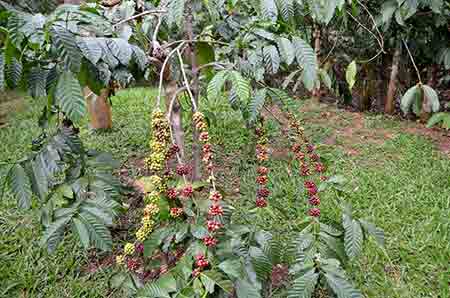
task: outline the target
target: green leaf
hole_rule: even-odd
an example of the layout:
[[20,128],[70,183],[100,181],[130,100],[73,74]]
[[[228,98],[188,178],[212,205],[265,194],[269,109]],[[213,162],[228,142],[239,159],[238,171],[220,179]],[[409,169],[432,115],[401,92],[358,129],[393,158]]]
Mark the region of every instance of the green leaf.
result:
[[323,69],[319,69],[319,74],[320,80],[324,83],[326,87],[330,90],[332,89],[332,82],[330,77],[327,72]]
[[20,61],[14,57],[12,57],[10,61],[6,64],[6,69],[5,71],[6,75],[7,83],[10,88],[17,88],[21,80],[22,76],[23,67],[21,61]]
[[165,291],[169,293],[178,291],[177,290],[177,284],[175,279],[171,273],[167,273],[163,275],[162,275],[157,281],[158,286]]
[[231,281],[227,279],[219,272],[212,270],[208,271],[205,271],[201,273],[200,277],[202,282],[205,287],[205,288],[209,293],[213,293],[215,285],[216,285],[226,292],[227,294],[231,294],[233,289],[233,285]]
[[401,107],[402,111],[406,114],[409,113],[410,110],[413,105],[420,96],[421,96],[420,89],[417,84],[415,85],[406,91],[406,92],[401,99]]
[[100,60],[103,56],[102,42],[104,42],[104,40],[103,39],[88,37],[83,37],[85,38],[80,38],[77,40],[77,44],[81,51],[84,57],[94,65],[96,65]]
[[86,248],[86,251],[89,247],[90,243],[89,233],[87,228],[83,222],[76,218],[73,218],[73,225],[76,232],[85,250]]
[[437,124],[442,122],[442,127],[446,129],[450,129],[450,114],[446,112],[440,112],[442,113],[437,113],[432,116],[429,120],[427,124],[427,128],[430,128],[436,125]]
[[288,298],[311,298],[314,291],[318,280],[319,274],[315,273],[315,267],[294,280],[292,285],[288,291]]
[[250,122],[255,122],[260,114],[260,113],[264,106],[267,94],[267,90],[265,89],[258,89],[251,100],[249,106],[250,118]]
[[362,229],[360,224],[357,220],[353,220],[350,215],[343,213],[343,226],[345,231],[344,238],[344,244],[346,253],[350,259],[354,258],[360,255],[362,248],[363,238],[363,234]]
[[112,245],[112,238],[110,232],[106,226],[102,222],[102,220],[86,212],[79,213],[80,220],[84,223],[86,227],[89,232],[89,237],[94,246],[99,249],[105,251],[111,251]]
[[333,291],[337,296],[339,298],[362,298],[363,296],[360,292],[360,291],[356,289],[342,276],[337,275],[330,273],[326,273],[325,276],[326,279],[328,284]]
[[247,280],[243,279],[238,279],[235,286],[237,298],[261,298],[261,295],[259,291],[255,286],[255,285],[248,282]]
[[217,73],[211,80],[208,85],[207,90],[207,97],[212,100],[217,98],[220,94],[223,87],[227,79],[228,75],[228,71],[226,70],[222,70]]
[[130,62],[132,57],[133,51],[131,47],[128,43],[128,42],[122,39],[118,38],[113,38],[115,39],[107,39],[106,43],[110,51],[114,56],[122,65],[127,66],[128,66]]
[[240,260],[238,259],[228,259],[219,264],[218,267],[220,269],[229,276],[229,277],[238,279],[242,278],[242,265]]
[[387,23],[391,20],[394,13],[397,9],[398,5],[396,0],[388,0],[390,1],[386,1],[382,4],[381,11],[382,17],[382,21],[383,23]]
[[78,48],[77,43],[76,35],[72,33],[64,27],[56,25],[51,28],[51,34],[53,42],[58,51],[58,55],[64,62],[67,67],[76,73],[78,73],[81,64],[82,54],[81,50]]
[[424,92],[424,95],[426,99],[426,103],[427,103],[424,107],[424,111],[428,113],[432,113],[431,112],[435,113],[439,111],[440,107],[440,105],[438,95],[436,91],[431,87],[427,85],[422,85],[422,88]]
[[264,19],[274,22],[276,22],[278,15],[278,10],[276,4],[274,0],[260,0],[260,4],[261,14]]
[[51,223],[46,229],[42,237],[40,242],[42,246],[46,245],[49,252],[50,253],[54,252],[57,246],[62,239],[65,227],[68,222],[72,219],[73,215],[73,213],[69,213],[68,215],[57,220]]
[[131,45],[132,51],[133,49],[133,54],[132,56],[134,61],[138,66],[141,71],[145,71],[146,68],[148,63],[148,59],[144,51],[138,47],[134,45]]
[[229,74],[229,78],[237,95],[240,99],[242,102],[246,102],[249,98],[250,94],[250,82],[242,77],[241,73],[237,71],[231,71]]
[[292,0],[277,0],[277,5],[280,13],[284,21],[288,21],[293,17],[295,13],[294,6],[294,1]]
[[164,289],[159,286],[157,282],[148,282],[142,289],[138,291],[137,297],[140,298],[156,298],[161,297],[166,298],[170,298],[170,296],[168,292]]
[[55,99],[56,103],[60,106],[62,111],[73,121],[76,122],[80,121],[85,114],[86,110],[86,104],[83,96],[81,87],[78,81],[74,75],[70,71],[66,71],[60,75],[56,88],[55,93]]
[[17,200],[18,208],[29,209],[31,205],[31,197],[32,193],[30,180],[24,168],[20,164],[16,164],[12,166],[10,172],[9,170],[9,174],[8,181],[9,179],[9,184],[13,193]]
[[384,246],[385,240],[384,231],[373,224],[365,220],[359,220],[362,226],[366,231],[370,235],[375,239],[379,246],[380,245],[382,247]]
[[176,25],[180,28],[183,21],[184,16],[185,0],[171,0],[169,3],[168,8],[168,12],[167,21],[170,27],[174,26],[172,25]]
[[113,221],[113,216],[109,213],[100,208],[99,208],[95,206],[90,206],[86,204],[83,204],[80,210],[84,212],[90,213],[92,215],[96,217],[102,221],[104,225],[111,226]]
[[295,49],[297,61],[299,65],[303,68],[302,79],[305,87],[309,90],[313,90],[317,78],[317,74],[318,68],[317,58],[314,51],[310,45],[302,39],[298,37],[293,37],[293,44]]
[[36,99],[37,98],[45,97],[46,95],[46,85],[47,71],[36,66],[36,67],[31,68],[28,74],[27,85],[28,83],[28,89],[30,93],[31,96]]
[[289,39],[282,37],[277,40],[277,42],[278,48],[283,61],[288,65],[292,64],[296,56],[296,52],[293,45]]
[[336,0],[324,1],[314,1],[314,0],[309,2],[312,15],[314,19],[322,23],[327,24],[330,22],[334,15],[336,8],[337,4]]
[[266,70],[270,73],[275,74],[277,73],[280,67],[280,57],[278,51],[276,47],[272,45],[268,45],[270,46],[265,46],[263,49],[263,54],[265,66]]
[[272,265],[269,258],[264,253],[260,248],[251,246],[249,250],[249,256],[250,254],[252,264],[259,280],[262,281],[269,277],[272,271]]
[[198,225],[191,225],[191,232],[194,237],[198,239],[202,239],[206,236],[208,235],[208,230],[202,225],[196,224]]
[[348,66],[346,70],[346,80],[349,86],[350,91],[351,90],[356,82],[357,67],[356,62],[354,59]]

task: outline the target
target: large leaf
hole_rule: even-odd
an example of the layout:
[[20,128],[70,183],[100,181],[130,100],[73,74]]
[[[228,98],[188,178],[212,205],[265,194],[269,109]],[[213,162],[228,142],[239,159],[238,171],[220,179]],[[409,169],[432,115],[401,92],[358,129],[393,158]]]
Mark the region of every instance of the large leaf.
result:
[[272,265],[269,258],[264,253],[260,248],[256,247],[250,247],[249,252],[249,256],[250,254],[252,264],[255,271],[259,280],[262,281],[269,277],[272,271]]
[[325,275],[326,280],[328,284],[333,291],[337,296],[339,298],[362,298],[363,296],[360,291],[354,288],[349,281],[348,281],[342,276],[327,272]]
[[231,281],[227,279],[220,273],[216,271],[206,271],[201,273],[200,277],[203,284],[206,290],[210,293],[214,293],[214,288],[216,285],[226,292],[227,294],[231,294],[231,293],[233,289],[233,285]]
[[406,92],[401,99],[401,107],[402,111],[406,114],[409,113],[411,108],[415,102],[416,102],[417,98],[421,96],[421,92],[419,87],[420,86],[416,85],[406,91]]
[[64,230],[68,222],[72,219],[73,213],[70,213],[63,217],[50,224],[45,231],[41,239],[41,245],[45,245],[50,253],[54,252],[57,246],[62,239],[64,232]]
[[182,21],[183,21],[185,4],[185,0],[170,0],[168,7],[168,14],[167,19],[169,26],[178,25],[176,26],[181,27]]
[[450,130],[450,114],[446,112],[440,112],[442,113],[437,113],[432,116],[427,123],[427,128],[430,128],[442,122],[442,127],[448,130],[449,128]]
[[83,56],[93,64],[97,64],[103,56],[103,50],[102,45],[101,43],[105,41],[102,39],[89,37],[85,37],[83,38],[79,38],[77,43],[83,54]]
[[373,237],[379,245],[383,247],[385,242],[385,240],[384,231],[373,224],[365,220],[359,220],[359,221],[364,229],[365,229],[367,233]]
[[255,122],[260,114],[260,113],[264,106],[267,94],[267,90],[265,89],[258,89],[251,100],[249,106],[250,118],[250,122]]
[[65,28],[61,26],[53,26],[51,31],[54,44],[57,49],[59,57],[64,61],[68,68],[77,73],[80,68],[82,56],[82,52],[77,45],[77,40],[75,35]]
[[264,59],[265,67],[269,74],[270,73],[275,74],[278,72],[280,65],[280,57],[278,51],[276,47],[272,45],[268,45],[270,46],[265,46],[263,49],[263,55]]
[[288,291],[288,298],[311,298],[317,283],[319,274],[315,273],[315,269],[313,268],[299,277],[294,280],[292,285]]
[[237,279],[242,278],[242,265],[240,260],[238,259],[232,260],[234,259],[227,259],[218,265],[219,270],[220,269],[230,277],[235,278]]
[[85,250],[86,249],[87,250],[89,248],[90,242],[89,232],[87,227],[86,226],[83,222],[76,218],[73,218],[73,226]]
[[296,56],[298,64],[303,68],[302,80],[306,88],[311,91],[314,88],[317,77],[318,66],[317,59],[314,51],[310,45],[302,39],[298,37],[293,37],[293,44],[296,52]]
[[19,208],[22,208],[26,209],[30,208],[31,204],[31,197],[32,193],[30,180],[24,168],[20,164],[16,164],[12,166],[12,167],[9,173],[9,182],[12,192],[16,198]]
[[156,298],[161,297],[166,298],[170,298],[170,296],[168,292],[155,282],[150,282],[145,285],[145,287],[140,290],[137,295],[138,298]]
[[144,51],[140,48],[134,45],[131,45],[132,51],[133,49],[133,54],[132,56],[134,61],[138,66],[141,71],[145,71],[146,68],[148,63],[148,59]]
[[346,80],[349,86],[350,91],[351,90],[356,82],[357,67],[356,62],[357,61],[352,61],[348,66],[346,70]]
[[278,10],[276,5],[275,0],[260,0],[260,4],[261,14],[264,19],[274,22],[277,20],[278,14]]
[[439,111],[440,107],[440,105],[438,95],[436,91],[431,87],[427,85],[422,85],[422,87],[426,101],[424,102],[428,103],[424,106],[424,111],[428,113],[434,112],[435,113]]
[[450,69],[450,47],[448,48],[443,48],[440,52],[438,56],[438,62],[444,65],[445,69]]
[[7,63],[5,72],[6,74],[6,80],[9,87],[14,88],[18,87],[22,77],[23,66],[21,62],[16,57],[12,57],[10,61]]
[[296,52],[293,46],[293,45],[289,39],[282,37],[277,40],[277,42],[278,48],[283,61],[288,65],[292,64],[296,56]]
[[31,96],[34,98],[38,98],[45,97],[46,95],[46,86],[47,70],[45,70],[37,66],[30,69],[27,82],[29,91]]
[[293,17],[295,12],[294,7],[294,1],[292,0],[277,0],[277,5],[280,13],[284,21],[288,21]]
[[128,43],[128,42],[122,39],[116,38],[112,39],[107,39],[107,45],[110,51],[113,55],[122,65],[127,66],[128,66],[130,62],[132,57],[133,51],[131,47]]
[[244,279],[240,279],[236,282],[235,286],[237,298],[261,298],[261,296],[260,291],[256,288],[254,284],[250,283]]
[[246,102],[249,98],[250,94],[250,82],[242,77],[241,73],[240,73],[236,71],[231,71],[229,74],[229,78],[237,95],[240,99],[242,102]]
[[55,93],[55,99],[56,103],[61,107],[61,109],[72,121],[77,122],[85,115],[86,109],[86,104],[83,96],[81,87],[78,81],[74,75],[70,71],[66,71],[60,75],[56,88]]
[[224,70],[222,70],[217,73],[211,80],[208,85],[207,90],[207,95],[210,100],[216,99],[219,96],[222,89],[227,79],[228,75],[228,71]]
[[337,5],[337,4],[336,0],[320,1],[313,0],[309,0],[310,8],[313,18],[322,23],[327,24],[330,22],[334,15]]
[[112,238],[110,232],[107,227],[103,224],[102,220],[86,212],[79,213],[80,220],[84,223],[89,232],[89,237],[93,245],[97,248],[104,251],[111,251],[112,245]]
[[350,258],[354,258],[360,255],[362,248],[363,238],[363,234],[362,229],[360,224],[357,220],[353,220],[348,214],[343,214],[343,226],[345,231],[344,238],[344,243],[346,255]]

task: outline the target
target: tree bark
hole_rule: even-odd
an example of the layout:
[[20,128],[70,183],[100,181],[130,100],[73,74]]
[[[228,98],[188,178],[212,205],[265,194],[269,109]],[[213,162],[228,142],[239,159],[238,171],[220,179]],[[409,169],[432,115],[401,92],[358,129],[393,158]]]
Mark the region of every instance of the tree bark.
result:
[[[315,24],[314,37],[314,47],[315,53],[317,60],[318,65],[320,60],[319,58],[321,49],[321,30],[318,24]],[[313,101],[318,103],[320,100],[321,92],[320,87],[314,87],[313,91],[312,92],[312,97]]]
[[[194,123],[192,123],[193,135],[192,151],[193,155],[193,163],[192,180],[195,181],[201,179],[201,161],[199,139],[198,140],[199,133],[195,127]],[[191,90],[196,104],[198,107],[199,89],[199,85],[198,68],[195,50],[192,42],[188,49],[191,61],[192,77],[193,77],[192,82]],[[186,24],[186,32],[188,40],[194,40],[195,38],[193,30],[193,19],[192,4],[190,3],[188,10]],[[192,111],[194,108],[192,105]]]
[[88,112],[90,120],[90,125],[92,129],[112,129],[112,115],[111,106],[108,100],[110,91],[108,87],[100,91],[102,92],[98,96],[91,92],[89,88],[85,87],[84,92],[87,104]]
[[[183,160],[185,156],[184,151],[184,132],[182,124],[182,113],[181,106],[178,99],[176,99],[172,108],[172,112],[170,122],[171,127],[172,125],[172,133],[176,143],[180,149],[180,155]],[[173,96],[178,96],[177,93],[178,89],[177,86],[177,82],[173,80],[167,82],[165,87],[166,103],[168,114],[169,112],[169,105],[170,101],[175,97]]]
[[399,65],[401,53],[401,47],[397,46],[394,53],[392,63],[392,67],[390,79],[388,87],[388,91],[385,103],[385,113],[389,114],[393,114],[395,109],[395,96],[397,88],[398,79]]

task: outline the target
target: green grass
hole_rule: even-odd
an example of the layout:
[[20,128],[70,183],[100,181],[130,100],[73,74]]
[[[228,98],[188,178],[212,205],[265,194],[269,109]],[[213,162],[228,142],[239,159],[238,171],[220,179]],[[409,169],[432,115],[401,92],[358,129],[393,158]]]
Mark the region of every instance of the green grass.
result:
[[[356,217],[366,217],[386,231],[385,253],[370,241],[365,247],[363,257],[347,265],[352,278],[367,297],[432,298],[449,298],[448,290],[450,250],[450,159],[434,149],[433,144],[424,138],[404,133],[404,123],[376,115],[364,116],[364,128],[385,130],[393,135],[391,139],[375,143],[362,141],[351,144],[359,155],[349,156],[346,152],[347,140],[339,137],[336,145],[320,145],[320,152],[329,162],[329,175],[342,175],[346,177],[345,194],[340,200],[332,190],[322,196],[323,220],[333,223],[339,221],[341,216],[340,203],[342,199],[352,204]],[[55,254],[50,256],[38,246],[40,230],[38,213],[18,211],[8,193],[0,205],[0,297],[121,297],[108,288],[109,270],[87,273],[86,268],[87,255],[76,246],[76,241],[68,237]],[[226,103],[202,103],[211,121],[211,132],[219,161],[219,181],[231,195],[238,211],[237,217],[244,214],[253,205],[255,186],[254,164],[249,163],[251,135],[244,125],[239,113],[230,109]],[[149,99],[155,95],[154,91],[135,90],[121,91],[113,100],[113,131],[96,133],[83,128],[80,134],[88,147],[111,152],[123,163],[131,156],[142,156],[146,152],[149,133],[149,114],[153,106]],[[302,180],[288,174],[285,158],[277,157],[271,160],[270,184],[273,194],[270,201],[270,212],[261,213],[256,225],[273,230],[287,237],[299,229],[295,223],[303,218],[307,208],[305,199],[299,186]],[[26,111],[13,115],[7,128],[0,129],[0,161],[17,160],[27,152],[30,141],[39,131],[35,123],[40,110],[30,102]],[[308,132],[317,144],[341,128],[352,124],[352,114],[327,108],[338,113],[340,121],[307,123]],[[275,121],[270,121],[271,142],[278,150],[286,145]],[[303,113],[304,118],[321,118],[317,110]]]

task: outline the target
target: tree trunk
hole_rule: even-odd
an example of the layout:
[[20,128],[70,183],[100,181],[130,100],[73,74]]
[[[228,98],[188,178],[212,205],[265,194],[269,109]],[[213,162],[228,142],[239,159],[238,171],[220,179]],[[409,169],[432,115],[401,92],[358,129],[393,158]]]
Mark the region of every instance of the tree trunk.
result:
[[108,101],[110,90],[107,88],[101,90],[101,94],[98,96],[91,92],[89,88],[85,87],[84,92],[86,99],[89,117],[90,119],[90,127],[93,129],[112,129],[112,115],[111,106]]
[[[321,49],[321,30],[318,24],[315,24],[314,37],[314,47],[315,53],[317,60],[318,65],[320,60],[319,58]],[[312,92],[312,97],[313,101],[318,103],[320,100],[321,92],[320,87],[314,87],[314,88]]]
[[397,87],[398,76],[399,68],[399,64],[401,53],[401,47],[397,46],[396,50],[395,50],[392,62],[392,67],[390,79],[388,87],[388,91],[385,103],[385,113],[389,114],[393,114],[395,109],[395,98]]
[[[195,127],[194,123],[192,123],[193,135],[192,151],[193,155],[193,165],[192,180],[195,181],[201,179],[201,155],[199,141],[198,137],[199,133]],[[191,90],[193,94],[195,103],[198,107],[199,87],[198,68],[195,50],[192,42],[188,49],[190,56],[192,72],[192,83]],[[193,19],[192,4],[189,4],[188,11],[186,23],[186,32],[188,40],[194,40],[195,38],[193,30]],[[194,107],[191,108],[194,110]]]
[[[172,133],[176,143],[180,149],[180,155],[184,161],[185,154],[184,153],[184,132],[182,124],[182,113],[181,106],[177,98],[172,108],[172,112],[171,116],[170,123],[172,127]],[[178,96],[177,93],[178,89],[177,88],[177,81],[171,80],[166,84],[165,88],[166,102],[167,110],[169,113],[169,105],[170,101],[175,97],[173,96]]]

